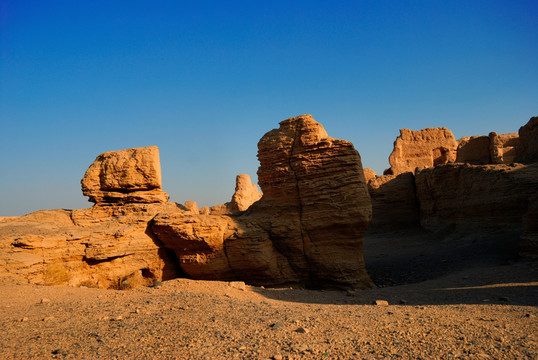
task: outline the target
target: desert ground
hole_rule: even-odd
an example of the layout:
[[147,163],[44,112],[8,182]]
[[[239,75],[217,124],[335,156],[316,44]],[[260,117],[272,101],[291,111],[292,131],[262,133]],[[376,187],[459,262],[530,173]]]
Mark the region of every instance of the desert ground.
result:
[[[311,290],[295,288],[271,289],[234,283],[174,279],[155,286],[124,290],[5,284],[0,284],[0,351],[2,359],[345,359],[538,359],[538,263],[517,261],[517,234],[496,234],[469,236],[427,233],[415,230],[388,233],[369,232],[365,240],[365,257],[368,270],[377,287],[367,290],[347,291]],[[388,304],[374,304],[376,300],[385,300]]]

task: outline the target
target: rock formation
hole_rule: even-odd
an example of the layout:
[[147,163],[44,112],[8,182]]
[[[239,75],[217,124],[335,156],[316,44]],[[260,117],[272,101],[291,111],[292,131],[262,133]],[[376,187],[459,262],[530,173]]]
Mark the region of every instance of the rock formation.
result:
[[536,194],[530,197],[527,211],[523,218],[523,232],[521,236],[520,247],[520,255],[526,260],[538,260],[538,190]]
[[253,184],[252,183],[249,175],[245,174],[241,174],[236,176],[236,185],[235,192],[232,198],[230,205],[232,212],[240,211],[244,211],[248,209],[253,203],[257,201],[262,197],[262,193],[258,189],[257,185]]
[[158,148],[154,146],[139,148],[135,148],[118,151],[106,152],[98,156],[94,162],[87,170],[81,182],[83,194],[89,197],[89,201],[96,203],[163,203],[168,200],[168,196],[162,189],[161,172]]
[[364,175],[366,183],[367,183],[371,180],[376,178],[376,176],[375,171],[369,168],[365,168],[363,172],[364,172]]
[[458,141],[457,155],[456,162],[483,165],[491,163],[490,144],[490,137],[486,136],[472,136],[470,137],[464,137],[459,140]]
[[516,149],[518,145],[519,141],[519,137],[517,133],[499,134],[495,132],[491,132],[489,135],[490,141],[490,155],[492,164],[510,164],[514,162],[516,153]]
[[0,277],[8,277],[18,282],[53,285],[69,285],[119,289],[151,284],[155,281],[173,278],[179,275],[174,255],[169,250],[165,249],[148,229],[148,223],[157,213],[165,211],[172,212],[178,208],[173,203],[158,204],[97,205],[89,209],[72,210],[50,210],[40,211],[0,223]]
[[423,169],[416,173],[416,188],[420,211],[420,218],[422,226],[431,230],[437,230],[453,225],[467,229],[500,229],[521,228],[522,218],[527,211],[529,200],[534,194],[538,186],[538,164],[530,166],[518,165],[511,166],[503,165],[476,165],[451,164],[433,168]]
[[517,162],[520,162],[526,164],[531,163],[538,162],[538,117],[535,116],[530,119],[527,124],[519,129],[519,144],[517,148],[517,154],[516,158]]
[[456,154],[458,145],[451,131],[444,127],[440,128],[428,128],[417,131],[406,129],[400,129],[400,134],[394,142],[394,148],[389,157],[390,169],[389,174],[397,175],[406,172],[414,172],[417,167],[431,167],[456,161]]
[[371,207],[359,154],[348,141],[330,138],[322,127],[309,114],[282,121],[279,129],[275,129],[264,135],[258,144],[260,165],[257,176],[264,195],[246,211],[236,216],[201,215],[188,217],[165,214],[156,217],[151,229],[165,245],[175,251],[183,270],[193,278],[208,277],[219,279],[239,279],[254,284],[282,285],[292,283],[299,283],[314,287],[368,287],[372,284],[366,272],[362,255],[362,246],[364,231],[371,218]]
[[371,197],[373,212],[371,228],[376,229],[392,229],[419,225],[419,218],[418,203],[415,192],[415,180],[412,172],[408,172],[398,175],[385,175],[370,179],[368,182],[368,189]]

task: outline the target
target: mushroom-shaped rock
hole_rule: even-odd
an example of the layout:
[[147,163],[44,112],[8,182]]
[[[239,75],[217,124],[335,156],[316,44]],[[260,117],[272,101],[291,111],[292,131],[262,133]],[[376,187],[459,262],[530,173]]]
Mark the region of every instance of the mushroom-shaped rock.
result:
[[86,172],[81,182],[83,194],[89,197],[89,202],[100,203],[163,203],[168,201],[168,195],[162,189],[161,171],[158,148],[154,146],[134,148],[117,151],[106,152],[99,155]]

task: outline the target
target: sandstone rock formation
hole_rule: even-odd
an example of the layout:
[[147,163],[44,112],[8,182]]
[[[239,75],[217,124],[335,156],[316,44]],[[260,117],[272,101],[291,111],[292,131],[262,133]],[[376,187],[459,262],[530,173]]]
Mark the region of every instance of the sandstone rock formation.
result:
[[517,148],[517,152],[516,161],[527,164],[530,163],[538,162],[538,117],[536,116],[530,119],[527,124],[519,129],[519,144]]
[[520,254],[524,260],[538,260],[538,189],[536,194],[530,197],[527,211],[523,218],[523,228],[524,230],[521,236],[520,247]]
[[359,154],[348,141],[330,138],[322,127],[309,114],[282,121],[279,128],[266,133],[258,144],[260,165],[257,176],[264,196],[238,216],[201,215],[188,217],[165,214],[156,217],[152,225],[153,231],[164,244],[175,251],[182,268],[188,275],[196,278],[207,277],[229,280],[235,278],[254,284],[281,285],[291,283],[300,283],[313,287],[368,287],[372,284],[366,272],[362,255],[362,246],[364,231],[371,218],[371,207]]
[[416,188],[420,211],[420,218],[422,226],[431,230],[438,230],[453,225],[468,229],[500,229],[521,228],[522,218],[528,209],[529,200],[535,193],[538,186],[538,164],[526,166],[520,164],[512,166],[502,165],[476,165],[451,164],[433,168],[423,169],[416,173]]
[[517,133],[499,134],[495,132],[491,132],[489,135],[490,141],[490,151],[491,163],[496,164],[510,164],[514,162],[516,154],[516,149],[519,143],[519,137]]
[[0,277],[8,277],[18,282],[53,285],[69,285],[119,289],[150,284],[157,280],[170,279],[179,275],[174,255],[162,246],[148,228],[149,221],[158,213],[179,211],[173,203],[158,204],[97,205],[89,209],[72,210],[48,210],[36,212],[0,223]]
[[372,221],[370,226],[372,229],[387,228],[393,229],[404,227],[419,226],[419,218],[418,203],[415,192],[415,181],[413,173],[407,172],[399,175],[387,175],[379,176],[368,181],[368,189],[371,197],[373,212]]
[[473,136],[469,137],[464,137],[459,140],[458,141],[457,155],[456,162],[473,164],[484,165],[491,163],[490,144],[490,137],[486,136]]
[[458,145],[451,131],[444,127],[440,128],[428,128],[417,131],[406,129],[400,129],[400,134],[395,141],[393,150],[389,157],[390,171],[394,176],[405,172],[414,172],[417,167],[430,167],[455,162]]
[[249,175],[245,174],[241,174],[236,176],[236,185],[235,192],[232,198],[230,205],[232,212],[240,211],[244,211],[248,209],[253,203],[257,201],[262,197],[262,193],[258,189],[257,185],[252,183]]
[[367,183],[371,180],[376,178],[376,176],[375,171],[369,168],[364,168],[364,175],[366,183]]
[[83,194],[89,197],[89,201],[96,203],[163,203],[168,200],[168,196],[162,189],[161,171],[158,148],[154,146],[139,148],[134,148],[118,151],[106,152],[98,156],[94,162],[87,170],[81,182]]

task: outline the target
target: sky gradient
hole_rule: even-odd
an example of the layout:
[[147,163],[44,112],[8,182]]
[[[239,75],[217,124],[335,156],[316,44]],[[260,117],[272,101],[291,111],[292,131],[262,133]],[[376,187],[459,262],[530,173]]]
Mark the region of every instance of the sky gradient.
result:
[[85,1],[0,1],[0,216],[20,215],[41,209],[90,207],[79,186],[86,169],[101,152],[156,144],[160,150],[164,190],[170,194],[170,201],[196,200],[200,206],[228,202],[233,194],[236,174],[247,173],[256,181],[258,139],[284,119],[310,112],[332,137],[350,140],[361,154],[363,165],[381,173],[388,165],[388,157],[400,128],[448,127],[456,137],[515,132],[534,115],[538,115],[538,6],[535,1],[228,1]]

